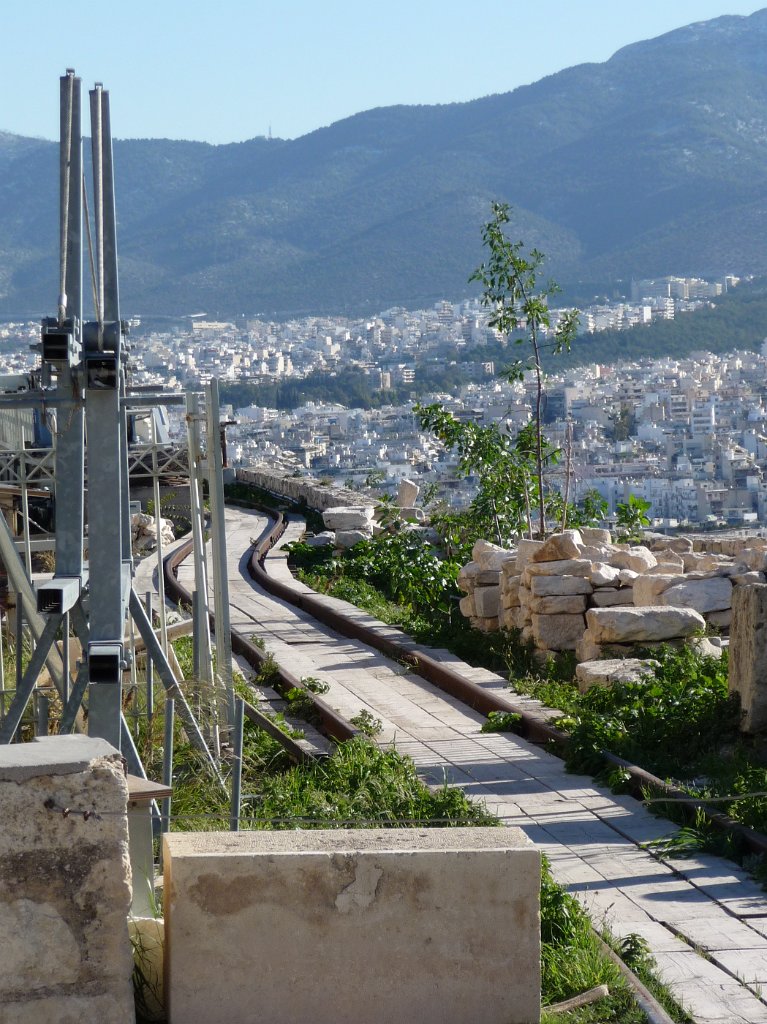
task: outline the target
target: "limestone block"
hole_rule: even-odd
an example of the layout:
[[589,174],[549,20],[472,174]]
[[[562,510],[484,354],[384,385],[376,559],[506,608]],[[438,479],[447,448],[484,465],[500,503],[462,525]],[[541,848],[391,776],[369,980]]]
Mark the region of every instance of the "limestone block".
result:
[[326,528],[332,530],[348,531],[362,529],[371,529],[375,510],[371,504],[364,506],[351,506],[335,507],[327,509],[323,512],[323,521]]
[[516,563],[517,561],[517,554],[512,557],[511,556],[504,561],[501,568],[501,573],[504,580],[508,579],[510,580],[520,576],[521,570],[517,569]]
[[520,602],[520,579],[518,576],[505,579],[501,588],[503,597],[504,607],[512,607],[519,606]]
[[582,614],[586,611],[586,595],[573,595],[569,596],[533,597],[530,604],[531,612],[541,615],[570,614]]
[[522,644],[534,643],[535,641],[532,628],[532,624],[527,624],[520,628],[520,640]]
[[639,607],[646,606],[651,606],[659,604],[658,598],[668,588],[679,582],[679,574],[663,574],[657,575],[643,574],[636,577],[633,582],[633,594],[634,604]]
[[610,586],[618,586],[620,582],[620,570],[604,562],[595,562],[592,567],[590,578],[592,583],[595,587]]
[[531,627],[532,623],[531,614],[527,608],[521,607],[514,611],[514,627],[523,630],[528,627]]
[[712,638],[705,637],[693,637],[686,641],[686,645],[703,657],[711,657],[717,660],[721,659],[723,652],[723,648],[720,643],[714,643]]
[[477,574],[475,582],[475,587],[499,586],[501,574],[498,570],[480,570]]
[[669,547],[658,549],[653,547],[652,552],[656,557],[659,563],[663,563],[673,565],[677,565],[683,569],[685,564],[682,556]]
[[601,654],[601,646],[595,642],[591,632],[587,627],[580,640],[576,641],[575,653],[576,659],[579,663],[592,661],[600,658]]
[[654,553],[658,551],[670,550],[678,554],[684,552],[693,551],[693,541],[687,537],[668,537],[664,535],[653,537],[650,548]]
[[580,614],[540,614],[532,613],[532,631],[537,646],[550,650],[574,650],[577,642],[582,637],[585,627],[584,616]]
[[702,615],[690,608],[654,605],[639,607],[591,608],[586,613],[586,621],[596,643],[639,643],[665,640],[690,636],[705,629],[706,624]]
[[713,569],[705,571],[691,571],[685,574],[685,579],[692,580],[708,579],[716,576],[730,578],[734,570],[734,566],[730,564],[720,564]]
[[305,538],[305,543],[310,547],[320,547],[334,545],[336,541],[335,533],[331,531],[323,531],[313,536]]
[[486,633],[495,632],[500,628],[498,614],[491,617],[474,617],[471,621],[472,626],[479,631]]
[[532,592],[530,588],[525,586],[520,585],[517,590],[517,596],[520,606],[524,607],[528,607],[532,599]]
[[698,571],[710,571],[715,569],[721,565],[724,560],[720,556],[707,553],[685,552],[682,555],[685,572]]
[[630,683],[637,682],[654,671],[661,664],[655,659],[626,658],[628,659],[611,659],[582,662],[576,666],[576,675],[579,691],[584,693],[593,686],[611,686],[615,683]]
[[732,608],[722,611],[716,611],[708,613],[705,616],[707,623],[715,628],[726,631],[730,630],[732,621]]
[[733,596],[729,670],[729,692],[739,694],[742,714],[741,728],[748,733],[764,732],[767,727],[767,585],[736,587]]
[[591,582],[583,576],[533,576],[530,582],[530,591],[534,597],[559,597],[575,595],[589,595],[593,589]]
[[623,548],[616,548],[611,559],[611,564],[620,569],[629,569],[641,573],[657,564],[657,558],[643,545]]
[[618,659],[625,660],[636,656],[637,647],[649,651],[660,650],[666,647],[676,648],[689,647],[704,656],[712,656],[718,659],[722,657],[722,650],[713,642],[719,638],[710,639],[705,637],[672,638],[662,641],[639,641],[628,643],[596,643],[591,632],[587,629],[584,634],[584,639],[576,645],[576,660],[580,662],[604,659]]
[[535,563],[529,562],[522,574],[523,583],[526,583],[535,576],[560,576],[567,575],[587,577],[590,573],[592,564],[589,560],[573,559],[566,559]]
[[490,586],[488,587],[477,587],[473,595],[476,616],[482,618],[497,617],[499,609],[500,586]]
[[584,543],[579,530],[566,530],[563,532],[554,534],[544,541],[542,545],[530,554],[530,562],[546,562],[578,558]]
[[0,939],[0,1020],[11,1022],[63,1024],[81,1020],[134,1024],[134,1003],[131,978],[133,964],[127,926],[131,900],[127,808],[127,784],[120,753],[104,741],[84,736],[59,736],[0,747]]
[[733,573],[730,577],[733,585],[741,585],[762,584],[767,582],[767,574],[761,571],[750,570]]
[[688,537],[678,536],[680,537],[668,538],[665,546],[680,554],[689,551],[693,550],[693,541]]
[[361,542],[372,539],[372,529],[352,529],[344,530],[338,529],[335,534],[337,547],[345,549],[350,548]]
[[594,544],[584,545],[581,550],[580,557],[586,559],[596,562],[611,564],[613,555],[615,551],[620,549],[613,545]]
[[417,1021],[421,1024],[531,1024],[540,1014],[539,913],[540,854],[518,828],[262,831],[231,833],[170,833],[165,838],[166,950],[170,1024],[250,1024],[255,1020],[276,1024],[359,1022],[370,1024]]
[[723,576],[697,580],[687,580],[674,584],[659,595],[657,603],[692,608],[701,613],[726,610],[731,607],[733,587],[731,581]]
[[[143,513],[135,513],[131,518],[131,535],[133,548],[140,552],[152,550],[157,547],[157,524],[153,516]],[[173,543],[175,535],[172,520],[160,518],[160,532],[163,545],[167,545]]]
[[499,614],[499,620],[500,628],[506,630],[511,630],[517,628],[516,622],[515,609],[504,609]]
[[622,569],[619,574],[619,582],[621,586],[632,586],[634,582],[639,574],[635,571],[630,569]]
[[542,546],[544,542],[522,538],[519,540],[517,548],[516,567],[519,572],[523,570],[530,560],[533,553]]
[[472,549],[472,559],[479,563],[481,570],[487,570],[491,569],[500,571],[504,562],[510,557],[511,553],[509,550],[483,540],[477,540]]
[[684,569],[682,565],[677,563],[658,562],[658,564],[647,570],[645,575],[669,575],[684,576]]
[[479,563],[472,561],[462,566],[459,571],[457,579],[457,584],[460,589],[468,593],[472,593],[476,584],[476,577],[480,570]]
[[407,479],[402,479],[399,484],[396,499],[396,505],[402,509],[414,507],[420,492],[420,487],[412,481]]
[[763,572],[767,570],[767,552],[762,548],[751,547],[743,550],[739,553],[738,560],[748,568],[755,571],[761,571]]
[[610,607],[634,604],[633,592],[633,588],[628,587],[618,589],[612,588],[606,588],[595,590],[591,597],[591,604],[595,607]]
[[605,529],[590,527],[582,527],[580,531],[584,543],[590,545],[610,545],[612,541],[611,535],[609,530]]
[[476,616],[476,610],[474,602],[474,595],[472,594],[464,597],[459,600],[459,610],[464,617],[470,618]]
[[414,506],[403,506],[399,508],[399,517],[405,521],[412,522],[421,523],[425,521],[425,514],[422,508]]
[[[744,538],[732,538],[726,539],[722,538],[720,550],[723,555],[733,557],[737,555],[746,548],[754,546],[752,541]],[[759,543],[755,544],[758,548]]]

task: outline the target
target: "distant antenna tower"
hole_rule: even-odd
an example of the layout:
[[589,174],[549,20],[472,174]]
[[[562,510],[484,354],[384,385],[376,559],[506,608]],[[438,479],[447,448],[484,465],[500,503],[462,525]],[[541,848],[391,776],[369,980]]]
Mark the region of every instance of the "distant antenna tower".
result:
[[272,135],[272,127],[270,122],[268,130],[268,141],[272,141],[273,136]]

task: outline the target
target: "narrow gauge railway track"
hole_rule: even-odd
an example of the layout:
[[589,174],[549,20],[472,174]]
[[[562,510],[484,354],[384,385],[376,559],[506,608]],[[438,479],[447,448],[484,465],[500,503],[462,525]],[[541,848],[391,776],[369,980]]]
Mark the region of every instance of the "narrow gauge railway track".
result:
[[[269,575],[264,564],[268,554],[285,532],[287,521],[282,512],[275,512],[253,503],[251,507],[274,521],[254,544],[248,567],[251,578],[265,591],[297,608],[340,634],[362,642],[391,658],[407,664],[410,670],[469,707],[485,715],[493,711],[518,715],[520,720],[520,734],[531,742],[544,745],[563,757],[569,740],[567,734],[553,725],[541,714],[516,704],[513,699],[485,689],[436,659],[403,635],[401,640],[385,635],[331,607],[314,595],[301,592]],[[607,750],[600,752],[606,764],[620,768],[629,775],[631,794],[640,799],[648,788],[693,817],[701,811],[716,828],[738,837],[749,853],[767,854],[767,836],[737,822],[713,807]],[[358,730],[317,695],[305,687],[299,678],[279,665],[277,689],[283,692],[296,688],[304,690],[314,704],[322,731],[338,741],[358,735]],[[191,541],[166,557],[164,565],[166,591],[178,602],[191,602],[191,596],[177,579],[178,566],[191,554]],[[249,718],[269,731],[297,761],[308,756],[301,748],[249,704],[245,710]],[[245,636],[232,630],[232,649],[258,671],[267,656]],[[215,630],[215,615],[210,612],[211,627]]]

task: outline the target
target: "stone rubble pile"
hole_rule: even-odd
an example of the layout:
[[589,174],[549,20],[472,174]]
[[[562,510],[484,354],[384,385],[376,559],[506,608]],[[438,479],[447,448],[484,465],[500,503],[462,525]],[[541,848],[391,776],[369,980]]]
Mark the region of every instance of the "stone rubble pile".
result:
[[[135,513],[131,518],[132,547],[137,553],[154,550],[157,546],[157,529],[154,517],[143,513]],[[175,538],[172,521],[168,519],[160,518],[160,528],[163,547],[173,543]]]
[[[459,609],[479,630],[520,629],[523,641],[531,640],[541,652],[573,650],[581,663],[603,656],[630,656],[636,646],[648,647],[665,642],[683,643],[709,626],[725,633],[730,627],[734,588],[767,581],[767,540],[753,539],[749,546],[734,541],[726,552],[724,540],[716,542],[719,551],[696,551],[689,537],[656,537],[647,545],[614,544],[606,529],[566,530],[543,541],[520,539],[515,549],[506,550],[482,540],[474,545],[472,561],[463,567],[457,581],[464,594]],[[716,642],[694,641],[709,653],[716,651]]]
[[362,540],[372,539],[374,526],[375,508],[372,504],[363,506],[342,506],[330,508],[323,512],[323,522],[328,531],[335,531],[335,542],[338,547],[345,548],[351,547]]
[[402,480],[399,485],[397,496],[393,505],[379,503],[373,504],[341,506],[328,508],[322,513],[323,523],[329,533],[320,536],[334,536],[335,545],[340,548],[349,548],[384,531],[387,519],[391,517],[406,524],[419,524],[424,522],[425,516],[423,510],[415,505],[419,492],[418,485],[408,480]]

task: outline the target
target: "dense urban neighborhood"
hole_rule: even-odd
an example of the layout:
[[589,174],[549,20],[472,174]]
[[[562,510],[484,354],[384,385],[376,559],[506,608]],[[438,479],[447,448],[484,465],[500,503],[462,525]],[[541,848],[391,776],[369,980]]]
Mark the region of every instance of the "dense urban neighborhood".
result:
[[[518,384],[500,380],[495,359],[460,359],[465,350],[475,354],[500,342],[478,300],[455,304],[443,300],[428,310],[391,309],[370,320],[312,317],[280,323],[245,318],[240,323],[216,322],[201,316],[162,325],[134,322],[132,329],[132,381],[178,390],[217,376],[226,395],[226,385],[305,380],[311,373],[332,376],[353,369],[366,378],[371,393],[408,395],[405,402],[368,408],[311,400],[288,410],[236,403],[228,408],[228,461],[245,466],[261,462],[355,486],[377,485],[394,489],[401,478],[414,478],[452,506],[468,503],[475,481],[456,476],[456,456],[420,430],[412,408],[415,401],[441,403],[458,418],[500,424],[514,435],[532,417],[535,386],[530,373]],[[571,501],[594,489],[608,501],[611,512],[632,493],[649,501],[655,525],[757,525],[767,518],[767,358],[758,352],[743,351],[717,357],[701,351],[683,359],[667,358],[605,365],[591,364],[548,375],[546,383],[544,416],[547,438],[563,452],[549,479],[564,490],[566,471]],[[739,283],[732,276],[718,282],[669,277],[633,283],[631,301],[597,304],[580,311],[581,331],[621,330],[638,324],[685,315]],[[17,375],[33,364],[38,325],[8,324],[0,330],[4,373]],[[423,389],[431,367],[455,364],[464,382],[447,392]],[[517,354],[509,344],[509,361]]]

